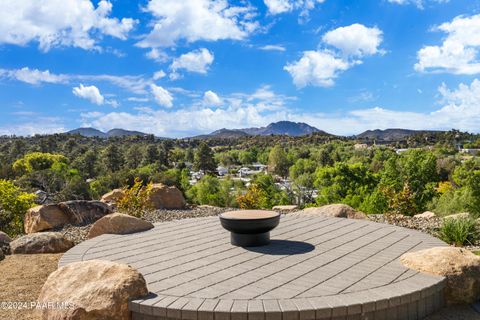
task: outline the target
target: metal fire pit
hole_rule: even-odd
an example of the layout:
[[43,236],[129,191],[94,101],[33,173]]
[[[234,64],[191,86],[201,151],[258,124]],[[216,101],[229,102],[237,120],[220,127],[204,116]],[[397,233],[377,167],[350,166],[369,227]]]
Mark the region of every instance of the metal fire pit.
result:
[[238,211],[231,211],[220,214],[221,225],[227,230],[231,232],[231,244],[236,246],[245,247],[262,246],[270,243],[270,231],[279,225],[280,218],[280,214],[274,211],[258,210],[240,210]]

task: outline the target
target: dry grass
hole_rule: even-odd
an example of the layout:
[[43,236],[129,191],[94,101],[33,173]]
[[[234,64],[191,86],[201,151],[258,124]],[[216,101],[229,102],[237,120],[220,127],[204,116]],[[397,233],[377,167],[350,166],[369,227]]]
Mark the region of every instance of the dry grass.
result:
[[[4,260],[0,262],[0,274],[2,278],[0,285],[0,302],[15,301],[28,302],[36,301],[41,289],[49,274],[57,269],[58,260],[63,254],[31,254],[29,255],[8,255]],[[39,319],[38,313],[33,310],[7,310],[0,308],[0,319],[14,319],[18,320],[25,319]]]

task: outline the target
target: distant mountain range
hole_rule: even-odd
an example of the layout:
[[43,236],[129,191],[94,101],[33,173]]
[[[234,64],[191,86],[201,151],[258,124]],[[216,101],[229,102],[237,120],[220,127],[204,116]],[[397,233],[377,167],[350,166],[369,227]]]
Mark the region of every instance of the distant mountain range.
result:
[[139,135],[142,136],[147,135],[147,134],[137,131],[131,131],[117,128],[109,130],[108,132],[103,132],[97,129],[93,128],[79,128],[66,132],[68,134],[78,134],[82,136],[89,137],[94,137],[107,138],[114,137],[135,136]]
[[402,129],[397,128],[393,129],[388,129],[382,130],[378,129],[374,130],[368,130],[360,134],[355,136],[357,138],[373,140],[377,140],[392,141],[400,140],[413,135],[427,133],[434,133],[440,131],[426,130],[416,130]]
[[[314,133],[331,135],[328,133],[305,123],[286,121],[281,121],[272,123],[265,127],[258,127],[239,129],[228,129],[224,128],[213,132],[209,134],[199,135],[190,138],[194,139],[234,139],[247,136],[264,135],[277,135],[300,136],[308,135]],[[396,128],[383,130],[378,129],[374,130],[368,130],[353,137],[360,139],[391,141],[395,141],[400,140],[412,135],[428,133],[434,133],[439,131],[419,130],[413,130]],[[138,135],[143,136],[148,134],[137,131],[132,131],[121,129],[114,129],[104,132],[94,128],[79,128],[66,132],[68,134],[79,134],[86,137],[95,137],[106,138],[115,137],[134,136]]]
[[246,136],[265,135],[278,135],[301,136],[316,133],[329,134],[325,132],[307,124],[306,123],[286,121],[280,121],[278,122],[272,123],[265,127],[258,127],[239,129],[222,129],[218,130],[206,135],[201,135],[193,137],[197,139],[212,138],[237,138]]

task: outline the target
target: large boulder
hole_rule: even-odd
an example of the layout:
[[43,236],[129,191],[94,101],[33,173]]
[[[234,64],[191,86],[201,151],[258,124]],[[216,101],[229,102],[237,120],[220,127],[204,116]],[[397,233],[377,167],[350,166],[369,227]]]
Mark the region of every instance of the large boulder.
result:
[[42,232],[40,233],[35,233],[26,235],[14,240],[10,244],[10,250],[12,254],[27,254],[50,253],[60,253],[65,252],[69,249],[74,246],[73,242],[65,238],[61,233],[55,232]]
[[28,210],[25,216],[24,223],[25,233],[33,233],[63,226],[67,224],[80,224],[91,223],[108,214],[112,213],[111,209],[105,202],[97,201],[76,200],[74,201],[69,201],[56,204],[43,205],[32,208]]
[[[0,232],[0,256],[11,253],[10,252],[10,245],[9,245],[12,240],[7,234],[1,231]],[[4,258],[0,258],[1,261]]]
[[445,277],[447,282],[444,292],[445,300],[447,304],[469,304],[477,301],[480,297],[480,256],[477,256],[470,251],[465,249],[453,247],[436,247],[415,252],[405,253],[400,259],[401,263],[407,267],[417,271]]
[[7,243],[7,244],[11,242],[13,240],[4,232],[0,231],[0,244],[3,243]]
[[52,320],[71,320],[75,319],[87,320],[91,319],[118,320],[131,319],[131,315],[127,305],[130,300],[146,296],[148,292],[145,280],[139,272],[127,265],[108,261],[95,260],[72,263],[62,267],[50,275],[42,288],[38,299],[39,303],[68,302],[73,308],[48,308],[42,309],[42,318]]
[[36,232],[50,229],[70,223],[71,223],[70,217],[68,217],[60,207],[56,204],[51,204],[49,205],[42,205],[34,207],[28,210],[25,216],[24,223],[24,228],[26,233],[32,233]]
[[125,190],[123,189],[115,189],[110,192],[107,193],[102,196],[100,201],[107,203],[116,203],[122,198],[125,196]]
[[153,184],[149,198],[149,204],[152,208],[157,209],[181,209],[185,207],[186,203],[183,195],[181,191],[177,187],[173,186],[169,186],[159,183],[161,184]]
[[118,213],[114,213],[105,216],[100,219],[94,223],[89,232],[87,236],[89,239],[103,234],[127,234],[149,230],[155,226],[152,223],[129,215]]
[[347,205],[343,204],[332,204],[319,207],[314,207],[306,208],[300,212],[303,213],[313,215],[318,215],[328,217],[350,218],[351,219],[366,219],[366,215],[362,212],[358,211]]
[[414,218],[429,219],[437,217],[435,216],[437,215],[433,212],[429,211],[427,211],[423,212],[424,213],[414,215]]
[[4,260],[5,256],[5,255],[1,249],[0,251],[0,261]]
[[74,224],[80,224],[91,223],[112,212],[111,208],[106,204],[100,201],[73,200],[73,201],[62,202],[58,204],[60,208],[64,211],[66,215],[70,217]]

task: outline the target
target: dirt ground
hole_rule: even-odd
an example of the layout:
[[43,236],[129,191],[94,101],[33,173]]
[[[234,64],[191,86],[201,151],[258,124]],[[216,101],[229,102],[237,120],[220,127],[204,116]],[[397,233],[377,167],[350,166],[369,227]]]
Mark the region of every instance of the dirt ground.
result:
[[57,269],[57,263],[62,254],[31,254],[29,255],[7,255],[5,259],[0,262],[0,303],[3,303],[0,307],[0,319],[7,320],[39,319],[39,314],[31,309],[9,309],[12,305],[5,306],[3,302],[26,302],[29,306],[31,301],[36,301],[41,289],[49,274]]
[[[0,302],[26,302],[29,304],[37,299],[40,291],[49,274],[57,269],[57,263],[62,254],[32,254],[28,255],[8,255],[4,260],[0,262],[0,277],[2,277],[0,284]],[[446,308],[427,318],[426,320],[480,320],[480,314],[471,306],[463,306]],[[0,320],[36,320],[40,319],[39,313],[31,309],[6,309],[0,306]]]

